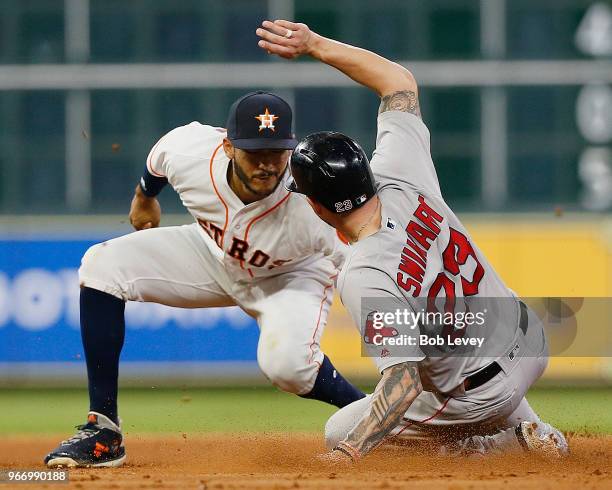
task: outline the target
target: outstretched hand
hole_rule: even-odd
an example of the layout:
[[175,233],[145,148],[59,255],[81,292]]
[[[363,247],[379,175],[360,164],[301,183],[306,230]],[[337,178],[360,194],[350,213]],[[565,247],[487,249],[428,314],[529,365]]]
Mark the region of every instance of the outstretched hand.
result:
[[309,53],[312,47],[314,40],[314,34],[305,23],[295,23],[284,20],[275,20],[274,22],[266,20],[262,22],[262,26],[256,30],[256,34],[261,38],[257,45],[271,54],[275,54],[283,58],[289,59],[293,59],[303,54]]

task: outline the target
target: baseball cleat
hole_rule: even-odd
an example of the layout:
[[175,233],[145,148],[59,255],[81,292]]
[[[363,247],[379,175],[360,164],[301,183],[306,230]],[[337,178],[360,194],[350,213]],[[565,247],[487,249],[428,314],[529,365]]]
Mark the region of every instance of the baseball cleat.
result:
[[525,450],[537,452],[548,458],[555,459],[564,457],[570,454],[568,444],[563,434],[558,430],[549,424],[542,422],[533,422],[525,421],[520,423],[515,429],[518,441]]
[[61,442],[59,446],[47,455],[44,461],[47,466],[52,468],[59,467],[120,467],[126,460],[125,449],[122,443],[122,437],[121,428],[107,417],[97,412],[89,412],[86,424],[77,426],[78,432],[70,438]]

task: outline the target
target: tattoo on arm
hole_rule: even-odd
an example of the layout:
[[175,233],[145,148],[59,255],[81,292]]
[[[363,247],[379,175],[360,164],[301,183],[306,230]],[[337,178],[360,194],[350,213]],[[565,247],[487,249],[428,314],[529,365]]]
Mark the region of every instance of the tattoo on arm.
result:
[[381,99],[381,103],[379,109],[379,114],[384,112],[393,110],[411,113],[421,118],[421,115],[417,93],[407,90],[403,91],[399,91],[385,96]]
[[422,390],[421,383],[416,362],[405,362],[386,369],[372,397],[371,410],[360,421],[348,435],[344,442],[357,450],[363,456],[379,445],[392,430],[399,425],[407,409]]

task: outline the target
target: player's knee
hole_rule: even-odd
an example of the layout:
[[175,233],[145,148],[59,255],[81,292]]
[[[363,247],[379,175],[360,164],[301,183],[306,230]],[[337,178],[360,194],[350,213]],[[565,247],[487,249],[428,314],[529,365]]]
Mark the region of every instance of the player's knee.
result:
[[90,247],[85,253],[82,258],[79,270],[79,277],[83,276],[86,277],[92,275],[97,275],[99,270],[102,269],[102,263],[104,259],[104,243],[99,243]]
[[348,429],[341,423],[342,417],[340,416],[341,410],[340,410],[330,417],[326,423],[324,432],[325,436],[325,441],[326,447],[330,450],[337,446],[339,442],[345,439],[348,434]]
[[83,256],[79,270],[79,281],[81,286],[102,290],[116,294],[115,291],[120,289],[119,284],[120,282],[118,262],[120,258],[117,255],[115,247],[110,246],[108,242],[102,242],[89,248]]
[[366,397],[359,399],[335,412],[328,420],[325,426],[325,444],[329,449],[333,449],[338,443],[346,438],[351,430],[354,428],[368,410],[371,404],[371,395],[366,395]]
[[266,377],[276,386],[282,390],[290,393],[299,394],[303,394],[307,393],[311,390],[316,378],[317,368],[316,364],[309,365],[307,359],[288,353],[282,353],[277,351],[274,353],[269,352],[263,353],[258,353],[258,360],[260,368]]

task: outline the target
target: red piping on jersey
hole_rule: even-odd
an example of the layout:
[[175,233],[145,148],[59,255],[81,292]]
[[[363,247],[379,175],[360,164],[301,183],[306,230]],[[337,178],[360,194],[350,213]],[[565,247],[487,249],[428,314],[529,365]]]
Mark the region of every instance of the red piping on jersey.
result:
[[166,133],[166,135],[162,136],[157,142],[152,149],[150,153],[146,163],[147,169],[151,174],[157,177],[165,178],[167,176],[158,173],[154,171],[151,164],[151,160],[156,148],[161,142],[168,133]]
[[[243,240],[248,243],[248,234],[251,228],[254,223],[277,209],[281,205],[290,197],[291,193],[289,191],[285,197],[284,197],[272,207],[269,209],[253,218],[248,224],[246,228]],[[249,275],[253,278],[254,274],[250,268],[248,268]],[[240,264],[242,269],[244,269],[243,262],[241,259]]]
[[[314,351],[313,347],[316,343],[315,339],[319,328],[320,324],[321,317],[324,304],[327,298],[327,292],[329,288],[333,287],[333,283],[326,285],[323,292],[323,296],[320,303],[320,307],[315,330],[314,330],[310,345],[309,347],[311,351],[311,353],[309,357],[308,364],[311,363],[314,356]],[[338,274],[329,277],[329,279],[333,281],[336,278]],[[318,363],[320,368],[320,363],[316,362]]]
[[425,423],[431,420],[432,420],[443,412],[451,398],[452,397],[448,397],[440,409],[437,410],[432,416],[425,419],[419,422],[412,421],[408,419],[402,419],[408,423],[394,436],[392,437],[396,437],[398,436],[407,428],[415,423]]
[[223,251],[224,236],[227,228],[228,222],[229,211],[228,207],[226,203],[219,192],[215,183],[213,172],[213,162],[216,155],[218,151],[223,145],[221,142],[214,151],[211,157],[210,162],[210,175],[214,190],[225,209],[225,221],[220,241],[221,242],[220,247]]

